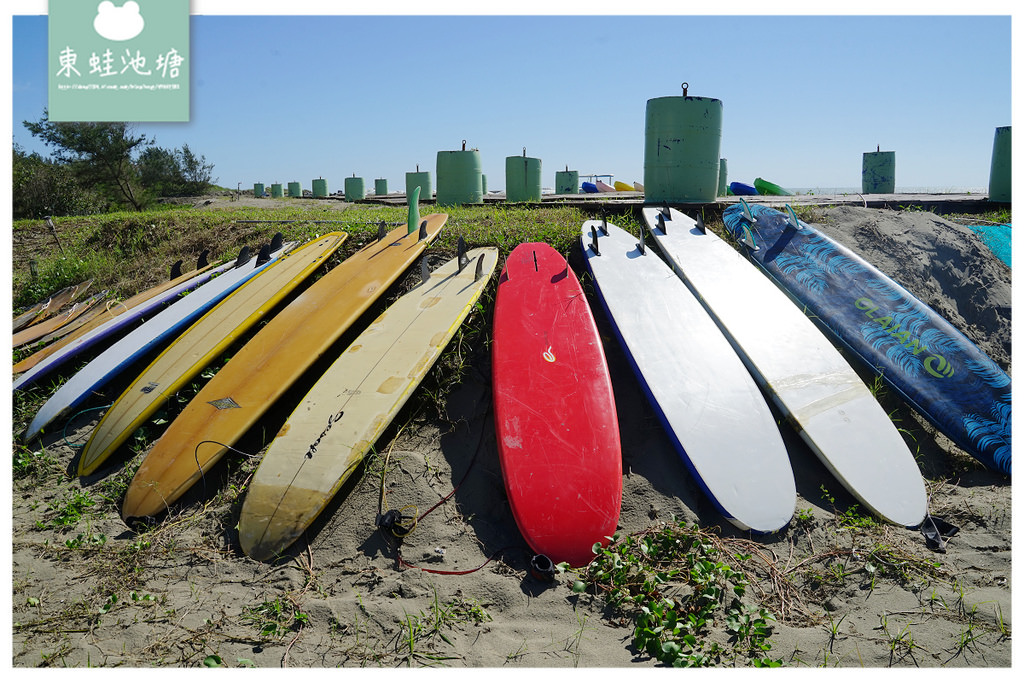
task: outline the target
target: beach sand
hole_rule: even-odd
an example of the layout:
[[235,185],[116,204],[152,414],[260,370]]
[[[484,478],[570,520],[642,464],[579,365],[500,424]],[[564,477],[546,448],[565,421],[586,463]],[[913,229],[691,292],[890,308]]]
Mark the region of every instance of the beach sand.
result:
[[[346,486],[305,537],[275,563],[255,562],[240,553],[235,528],[242,499],[239,493],[258,459],[236,456],[147,531],[131,531],[114,512],[54,528],[54,519],[84,489],[101,502],[126,468],[120,462],[83,481],[71,476],[76,443],[83,442],[97,420],[85,414],[68,427],[67,440],[49,437],[45,445],[49,470],[14,481],[12,560],[13,666],[121,666],[396,667],[401,665],[463,667],[653,667],[657,663],[632,648],[632,625],[595,594],[572,592],[573,572],[544,582],[529,573],[529,553],[509,511],[495,445],[487,348],[468,349],[465,378],[445,398],[442,417],[412,406],[377,445],[378,454]],[[663,432],[598,306],[593,306],[603,334],[617,402],[623,449],[623,500],[618,530],[631,536],[678,520],[714,531],[725,548],[754,556],[732,563],[753,581],[747,600],[760,602],[775,614],[769,657],[795,667],[1008,667],[1011,663],[1011,492],[1009,478],[985,470],[891,395],[880,398],[911,443],[927,481],[931,513],[961,528],[940,554],[927,549],[920,532],[880,524],[867,529],[844,526],[839,515],[855,502],[787,426],[784,435],[797,481],[799,519],[779,534],[753,539],[726,524],[697,488]],[[821,210],[812,222],[866,257],[948,318],[1002,366],[1010,370],[1010,269],[992,255],[972,232],[933,214],[842,207]],[[385,508],[425,511],[451,494],[400,541],[375,528],[386,454]],[[708,637],[725,641],[722,624],[714,624]]]

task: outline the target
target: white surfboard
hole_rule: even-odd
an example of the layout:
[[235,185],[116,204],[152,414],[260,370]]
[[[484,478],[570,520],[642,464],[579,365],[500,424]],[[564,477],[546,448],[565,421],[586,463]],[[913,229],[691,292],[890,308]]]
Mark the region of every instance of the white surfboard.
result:
[[778,531],[790,521],[796,505],[795,483],[788,455],[771,410],[751,376],[721,331],[678,277],[653,250],[642,248],[642,241],[613,224],[589,220],[582,225],[583,254],[601,300],[643,386],[670,437],[696,481],[715,506],[737,528],[763,533]]
[[23,438],[26,442],[37,436],[44,427],[84,402],[92,393],[145,353],[189,325],[246,281],[264,268],[293,245],[289,244],[281,246],[275,245],[275,251],[266,253],[266,259],[241,255],[236,261],[236,266],[198,288],[193,292],[175,302],[105,350],[63,384],[43,405],[26,430]]
[[764,391],[784,413],[808,445],[830,471],[861,503],[883,520],[909,527],[920,525],[927,511],[927,499],[922,477],[913,456],[888,416],[846,360],[792,301],[731,246],[698,223],[675,209],[643,208],[644,217],[653,238],[675,270],[717,322]]
[[252,477],[240,515],[238,530],[242,550],[253,559],[265,560],[282,551],[297,539],[331,500],[425,376],[479,298],[497,264],[498,249],[489,247],[469,251],[467,264],[460,268],[458,257],[437,269],[415,288],[403,295],[362,332],[313,386],[282,427]]

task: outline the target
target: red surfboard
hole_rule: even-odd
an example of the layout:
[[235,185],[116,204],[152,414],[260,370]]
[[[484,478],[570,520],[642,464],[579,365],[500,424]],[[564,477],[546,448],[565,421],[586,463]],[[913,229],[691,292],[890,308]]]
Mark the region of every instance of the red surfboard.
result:
[[546,556],[553,563],[567,562],[572,566],[584,566],[594,557],[593,545],[614,534],[619,516],[622,493],[621,451],[616,410],[608,368],[596,325],[579,281],[562,256],[546,243],[526,243],[518,245],[508,256],[498,284],[494,312],[492,353],[494,406],[499,456],[507,495],[518,528],[535,553]]

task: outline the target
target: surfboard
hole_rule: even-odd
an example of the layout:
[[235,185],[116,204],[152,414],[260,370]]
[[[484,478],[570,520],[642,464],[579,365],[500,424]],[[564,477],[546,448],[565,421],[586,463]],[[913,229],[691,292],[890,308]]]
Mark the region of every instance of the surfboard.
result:
[[786,196],[795,194],[794,193],[776,184],[759,177],[754,180],[754,187],[760,195]]
[[962,448],[991,469],[1011,474],[1011,378],[969,339],[926,304],[854,252],[790,214],[756,204],[748,208],[749,219],[742,205],[733,205],[722,214],[727,228],[737,236],[752,234],[754,248],[744,245],[745,255],[764,270],[772,280],[819,321],[824,332],[881,375],[883,380],[917,411]]
[[45,426],[77,407],[129,365],[175,336],[247,280],[259,272],[286,250],[278,235],[275,239],[272,252],[269,246],[262,249],[259,257],[250,257],[248,247],[243,248],[233,268],[210,280],[143,323],[103,351],[63,384],[43,405],[29,425],[23,437],[26,442],[37,436]]
[[69,324],[90,310],[93,306],[106,297],[106,291],[92,295],[88,300],[75,303],[67,310],[59,314],[20,330],[12,336],[12,347],[17,348],[33,342]]
[[489,247],[462,254],[438,268],[416,287],[404,294],[362,332],[311,388],[276,436],[251,479],[241,511],[238,528],[242,550],[253,559],[267,560],[288,548],[322,512],[422,381],[478,300],[497,265],[498,248]]
[[157,310],[183,293],[191,291],[216,275],[234,266],[234,260],[220,265],[205,264],[196,270],[150,289],[120,304],[110,304],[104,314],[74,333],[43,349],[15,365],[14,372],[24,372],[14,381],[13,388],[17,390],[37,381],[79,354],[104,342],[123,332],[144,317]]
[[584,193],[596,193],[599,191],[597,187],[594,183],[586,182],[582,182],[581,188]]
[[509,504],[519,530],[533,551],[557,564],[564,561],[573,566],[584,566],[594,557],[593,544],[606,542],[617,526],[622,494],[621,450],[614,397],[604,352],[594,318],[580,283],[564,258],[546,243],[523,243],[514,248],[507,258],[498,283],[493,315],[492,386],[498,454]]
[[125,495],[121,515],[126,519],[159,515],[199,480],[274,403],[424,251],[447,221],[447,214],[432,214],[410,232],[404,224],[388,233],[381,231],[378,238],[329,271],[277,314],[222,367],[188,404],[155,443],[139,467]]
[[643,184],[638,181],[634,181],[633,186],[634,187],[636,191],[643,192],[645,191],[644,186]]
[[178,337],[141,373],[104,414],[81,452],[78,467],[79,476],[91,474],[126,440],[181,388],[217,358],[226,348],[258,322],[276,305],[325,262],[345,240],[346,233],[331,232],[280,257],[225,298]]
[[93,280],[91,279],[84,282],[64,288],[45,300],[37,303],[20,315],[14,318],[12,322],[12,332],[16,332],[32,324],[40,322],[59,312],[61,308],[88,289]]
[[597,179],[594,183],[599,192],[611,192],[615,191],[615,188]]
[[724,517],[737,528],[767,534],[783,528],[791,519],[797,502],[793,471],[776,420],[754,380],[722,332],[686,286],[654,251],[645,247],[643,242],[615,225],[601,221],[586,221],[581,227],[582,248],[587,267],[592,274],[597,294],[646,394],[672,442],[701,490]]
[[759,193],[755,187],[739,182],[731,182],[728,187],[732,194],[739,196],[749,196],[758,195]]
[[[39,362],[58,350],[64,345],[127,309],[126,308],[127,301],[123,303],[110,298],[103,307],[96,306],[75,320],[40,338],[35,344],[41,348],[15,364],[11,371],[16,375],[29,369]],[[173,265],[170,280],[134,296],[129,299],[141,301],[144,295],[151,296],[174,284],[182,281],[180,268],[182,261],[180,260]],[[206,251],[200,258],[201,267],[205,268],[210,266],[206,263]],[[200,273],[197,265],[197,270],[190,273],[188,279]],[[60,343],[48,344],[56,339],[60,339]]]
[[927,499],[922,477],[910,450],[878,402],[845,359],[803,312],[735,249],[702,225],[675,209],[643,208],[644,221],[660,250],[719,325],[763,391],[777,405],[815,455],[858,501],[883,520],[909,527],[920,525],[927,511]]
[[635,191],[633,186],[624,182],[620,181],[615,181],[613,185],[615,190],[620,191]]

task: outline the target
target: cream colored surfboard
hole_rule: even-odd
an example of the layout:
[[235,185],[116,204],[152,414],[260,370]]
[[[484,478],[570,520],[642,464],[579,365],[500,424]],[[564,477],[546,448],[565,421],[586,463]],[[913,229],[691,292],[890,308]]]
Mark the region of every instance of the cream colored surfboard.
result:
[[227,452],[229,447],[273,407],[274,403],[424,251],[446,222],[448,214],[433,214],[424,219],[419,231],[402,226],[384,234],[342,262],[299,295],[250,339],[189,403],[150,450],[134,476],[123,501],[122,516],[126,519],[161,514]]
[[166,348],[136,379],[106,412],[83,449],[78,466],[78,475],[87,475],[93,472],[176,392],[212,362],[232,343],[259,321],[270,310],[318,268],[345,241],[346,233],[334,232],[310,242],[277,260],[206,314]]
[[349,347],[312,388],[281,429],[252,478],[240,516],[239,533],[242,550],[255,559],[268,559],[291,545],[326,506],[422,380],[464,320],[483,291],[497,264],[497,248],[491,247],[469,251],[467,264],[460,269],[458,257],[442,266],[385,311]]

